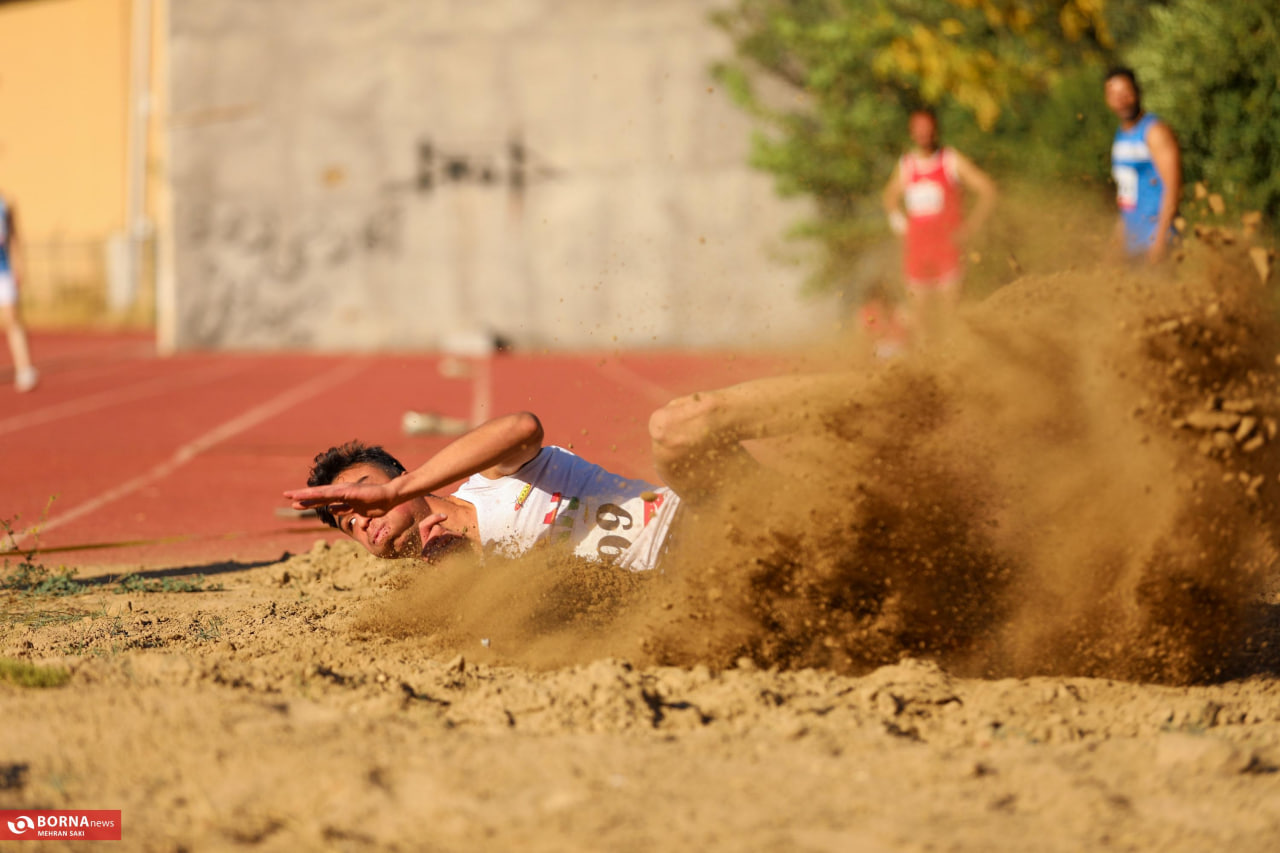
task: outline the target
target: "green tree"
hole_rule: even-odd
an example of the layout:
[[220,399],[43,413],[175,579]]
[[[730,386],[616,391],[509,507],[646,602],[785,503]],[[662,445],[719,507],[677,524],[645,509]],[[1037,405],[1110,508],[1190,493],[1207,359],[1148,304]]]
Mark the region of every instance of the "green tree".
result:
[[1262,210],[1270,219],[1280,213],[1280,105],[1280,0],[1179,0],[1155,11],[1133,50],[1126,52],[1143,86],[1145,107],[1168,121],[1180,139],[1188,184],[1199,179],[1243,208]]
[[798,225],[794,233],[818,240],[825,250],[814,283],[837,283],[869,241],[885,237],[877,195],[904,146],[907,113],[923,105],[937,109],[946,138],[987,168],[1056,176],[1070,171],[1103,182],[1112,124],[1101,98],[1102,70],[1112,54],[1112,24],[1128,35],[1144,23],[1147,4],[1132,0],[937,0],[742,0],[715,20],[734,40],[736,56],[715,72],[740,105],[762,120],[764,128],[753,140],[752,163],[773,175],[782,195],[806,195],[815,202],[816,216]]

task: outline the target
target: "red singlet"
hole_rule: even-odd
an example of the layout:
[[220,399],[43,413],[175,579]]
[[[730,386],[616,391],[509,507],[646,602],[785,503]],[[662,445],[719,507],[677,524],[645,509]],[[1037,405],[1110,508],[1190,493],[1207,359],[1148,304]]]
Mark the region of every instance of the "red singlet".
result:
[[906,283],[911,288],[944,290],[958,285],[963,273],[962,257],[953,240],[953,234],[962,223],[962,188],[957,176],[953,151],[947,148],[941,148],[931,156],[924,158],[908,153],[901,158],[899,166],[907,218],[907,229],[904,242]]

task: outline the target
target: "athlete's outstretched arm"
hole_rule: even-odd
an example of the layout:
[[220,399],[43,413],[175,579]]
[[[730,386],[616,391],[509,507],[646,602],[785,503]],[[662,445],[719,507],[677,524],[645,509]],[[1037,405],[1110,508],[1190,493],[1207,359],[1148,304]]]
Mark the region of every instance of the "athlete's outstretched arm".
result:
[[289,490],[284,493],[295,509],[341,504],[367,517],[378,517],[394,506],[417,497],[423,497],[449,484],[478,473],[493,478],[513,473],[536,456],[542,447],[543,429],[537,417],[528,411],[491,419],[452,441],[418,468],[383,484],[363,483],[333,484]]

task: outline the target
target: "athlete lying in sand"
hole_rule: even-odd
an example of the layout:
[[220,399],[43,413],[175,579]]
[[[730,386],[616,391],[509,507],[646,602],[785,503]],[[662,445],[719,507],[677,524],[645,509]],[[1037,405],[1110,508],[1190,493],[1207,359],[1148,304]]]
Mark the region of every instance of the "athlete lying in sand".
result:
[[[667,486],[620,477],[562,448],[543,445],[543,427],[535,415],[525,412],[495,418],[460,436],[411,473],[383,448],[352,442],[317,455],[305,488],[284,492],[296,509],[315,508],[320,517],[381,558],[418,557],[432,560],[463,544],[494,548],[508,556],[520,555],[542,542],[563,542],[577,555],[608,560],[630,570],[654,569],[682,501],[702,501],[739,468],[756,464],[740,442],[796,428],[805,406],[787,404],[787,396],[812,396],[845,381],[841,377],[815,376],[760,380],[674,400],[652,415],[649,425],[655,464]],[[468,477],[452,496],[437,494],[438,489]]]

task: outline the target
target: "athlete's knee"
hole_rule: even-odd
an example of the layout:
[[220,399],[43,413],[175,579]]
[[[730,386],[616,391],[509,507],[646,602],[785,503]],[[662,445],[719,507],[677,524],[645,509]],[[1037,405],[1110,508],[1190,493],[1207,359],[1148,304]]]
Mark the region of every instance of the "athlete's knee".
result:
[[655,457],[659,462],[670,456],[681,440],[683,418],[681,412],[683,401],[687,398],[678,398],[669,402],[651,414],[648,425],[649,435]]
[[656,462],[661,464],[682,458],[705,441],[711,430],[712,417],[715,409],[715,402],[713,394],[694,394],[674,399],[652,414],[649,421],[649,433]]

